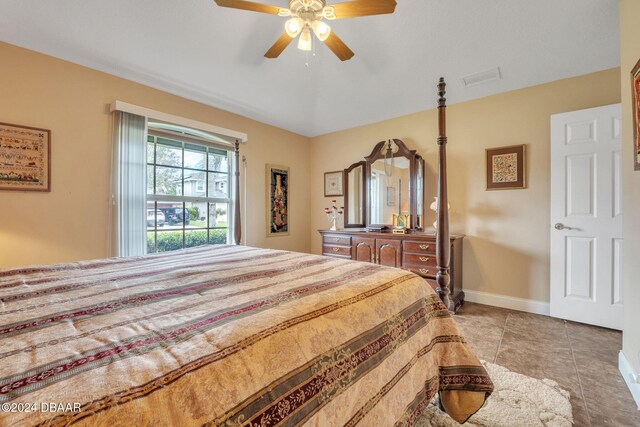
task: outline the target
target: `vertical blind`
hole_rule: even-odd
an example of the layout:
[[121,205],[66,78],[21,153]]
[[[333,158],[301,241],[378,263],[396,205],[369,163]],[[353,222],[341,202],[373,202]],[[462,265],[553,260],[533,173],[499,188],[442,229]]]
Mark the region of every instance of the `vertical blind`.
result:
[[114,251],[116,256],[133,256],[144,255],[146,251],[146,159],[147,119],[141,116],[120,111],[116,112],[113,169],[112,195],[114,230]]

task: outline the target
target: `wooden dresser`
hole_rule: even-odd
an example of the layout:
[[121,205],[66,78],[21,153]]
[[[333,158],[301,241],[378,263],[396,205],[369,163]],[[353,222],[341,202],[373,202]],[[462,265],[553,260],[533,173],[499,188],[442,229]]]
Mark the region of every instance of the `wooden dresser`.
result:
[[[381,265],[406,269],[425,278],[435,291],[437,285],[435,279],[437,268],[435,255],[436,249],[436,235],[417,232],[403,235],[390,233],[368,232],[361,229],[344,229],[339,231],[319,230],[322,237],[323,255],[359,261],[376,263]],[[450,296],[455,303],[456,309],[464,303],[462,257],[463,235],[451,235]]]

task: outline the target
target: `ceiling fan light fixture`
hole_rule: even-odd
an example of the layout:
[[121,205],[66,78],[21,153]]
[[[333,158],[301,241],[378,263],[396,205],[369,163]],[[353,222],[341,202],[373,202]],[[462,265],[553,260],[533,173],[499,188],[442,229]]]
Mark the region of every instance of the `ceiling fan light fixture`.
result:
[[304,22],[299,18],[295,18],[288,20],[285,24],[285,30],[287,34],[288,35],[292,38],[295,38],[301,31],[304,25]]
[[397,5],[397,0],[349,0],[327,6],[327,0],[287,0],[288,7],[280,7],[250,0],[213,0],[217,5],[222,7],[245,10],[289,18],[285,24],[285,30],[264,55],[267,58],[278,58],[283,51],[298,37],[298,49],[305,51],[315,50],[311,33],[312,29],[317,39],[321,41],[342,61],[350,60],[355,53],[339,38],[327,23],[321,21],[376,15],[393,14]]
[[311,25],[313,30],[315,34],[319,40],[324,42],[329,36],[331,33],[331,29],[329,25],[319,20],[315,20]]
[[334,20],[337,18],[335,14],[335,8],[332,6],[327,6],[323,8],[322,12],[322,16],[326,19],[330,20]]
[[311,51],[312,47],[312,44],[310,31],[308,26],[305,26],[300,35],[300,36],[297,47],[301,50],[306,51]]

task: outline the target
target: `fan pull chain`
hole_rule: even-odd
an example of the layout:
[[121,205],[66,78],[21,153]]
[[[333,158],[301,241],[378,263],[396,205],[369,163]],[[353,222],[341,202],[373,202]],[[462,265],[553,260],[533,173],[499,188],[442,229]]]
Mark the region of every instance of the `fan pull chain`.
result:
[[[313,59],[316,55],[316,43],[315,38],[312,38],[311,40],[312,48],[311,53],[312,51],[312,57]],[[306,68],[310,67],[309,55],[309,51],[308,51],[306,52],[305,53],[306,58],[305,63]]]
[[316,55],[316,40],[314,36],[312,39],[312,47],[313,57],[317,56]]

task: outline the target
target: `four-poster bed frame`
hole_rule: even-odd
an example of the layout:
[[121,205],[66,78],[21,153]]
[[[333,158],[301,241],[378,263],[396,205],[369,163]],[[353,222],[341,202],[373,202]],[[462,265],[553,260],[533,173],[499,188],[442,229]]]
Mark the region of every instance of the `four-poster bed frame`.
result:
[[450,262],[451,248],[449,243],[450,239],[448,205],[447,171],[446,160],[446,146],[447,142],[446,129],[446,104],[445,91],[446,85],[444,78],[440,78],[438,85],[438,119],[439,135],[437,139],[438,149],[438,186],[436,240],[436,259],[437,267],[436,280],[438,284],[436,291],[447,308],[451,311],[455,311],[455,305],[450,298]]
[[[379,265],[324,258],[316,255],[241,246],[239,141],[235,142],[236,169],[234,245],[208,245],[152,255],[0,270],[0,334],[6,363],[0,365],[0,403],[11,408],[31,408],[34,402],[73,402],[73,408],[57,412],[14,409],[7,413],[5,422],[12,425],[124,424],[133,419],[144,425],[162,424],[166,419],[183,426],[218,425],[374,425],[415,424],[434,396],[439,393],[440,405],[456,422],[463,423],[482,406],[494,387],[489,376],[450,315],[461,289],[455,287],[461,260],[461,236],[450,239],[447,216],[446,147],[444,81],[439,82],[439,166],[437,239],[417,229],[406,240],[390,233],[372,233],[367,237],[336,233],[322,236],[336,254],[349,246],[340,245],[353,239],[355,258],[371,243]],[[420,268],[436,266],[437,295],[427,288]],[[383,266],[399,260],[407,271]]]

